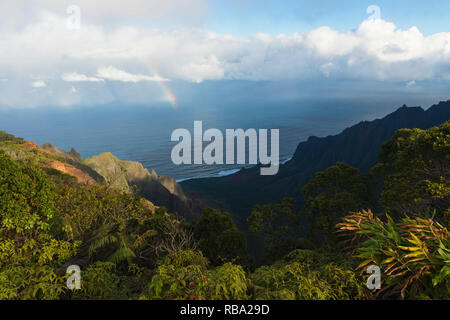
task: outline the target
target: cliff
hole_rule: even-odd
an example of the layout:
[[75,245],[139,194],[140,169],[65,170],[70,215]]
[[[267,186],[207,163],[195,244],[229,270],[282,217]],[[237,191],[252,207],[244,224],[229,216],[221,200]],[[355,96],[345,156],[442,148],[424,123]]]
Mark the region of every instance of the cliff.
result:
[[450,100],[433,106],[425,110],[420,107],[411,107],[403,106],[394,112],[381,119],[370,121],[363,121],[343,131],[337,135],[325,137],[312,137],[298,145],[292,160],[281,166],[278,174],[274,176],[260,176],[258,167],[244,169],[233,175],[217,178],[188,180],[181,183],[184,191],[190,196],[201,198],[204,203],[230,211],[237,222],[242,226],[246,224],[246,218],[255,204],[272,203],[278,202],[285,197],[294,197],[301,206],[302,202],[301,188],[314,177],[315,173],[322,171],[340,161],[345,162],[366,172],[378,161],[378,151],[382,143],[390,138],[400,128],[418,128],[425,129],[442,124],[450,118]]
[[192,202],[184,193],[181,187],[173,178],[165,176],[159,177],[155,171],[150,172],[139,162],[121,160],[109,153],[105,153],[83,160],[77,151],[73,148],[68,152],[60,149],[47,142],[40,146],[33,142],[21,139],[0,131],[0,148],[15,160],[24,163],[32,164],[42,168],[49,173],[62,175],[68,181],[75,181],[79,183],[93,185],[106,183],[112,187],[119,188],[126,192],[131,192],[133,187],[137,193],[148,201],[147,205],[152,208],[156,206],[165,206],[169,212],[176,214],[190,220],[197,218],[199,211],[192,208]]
[[191,203],[184,193],[181,187],[173,178],[165,176],[159,177],[155,171],[150,172],[139,162],[121,160],[108,152],[84,160],[83,164],[88,166],[100,174],[108,184],[121,189],[128,190],[135,187],[138,194],[159,206],[165,206],[172,213],[178,214],[188,219],[192,219],[196,218],[196,214],[191,207]]

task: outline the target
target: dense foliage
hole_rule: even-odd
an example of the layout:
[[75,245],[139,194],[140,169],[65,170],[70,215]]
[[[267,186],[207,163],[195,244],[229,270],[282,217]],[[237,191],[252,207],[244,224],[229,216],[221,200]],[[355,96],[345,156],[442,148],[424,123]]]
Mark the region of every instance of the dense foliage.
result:
[[428,130],[412,129],[401,129],[388,141],[381,147],[379,164],[372,170],[383,177],[383,186],[381,198],[381,202],[386,209],[393,214],[398,215],[404,213],[419,216],[426,214],[430,218],[434,213],[437,220],[448,225],[450,220],[450,120],[439,127],[435,127]]
[[283,258],[271,265],[261,267],[256,270],[252,276],[253,290],[254,298],[259,299],[294,300],[298,299],[303,300],[335,300],[360,299],[364,298],[364,294],[365,290],[363,282],[352,269],[350,265],[338,256],[334,255],[319,253],[317,251],[305,250],[294,250]]
[[207,208],[203,211],[201,218],[197,222],[193,224],[193,229],[195,237],[199,240],[198,243],[199,248],[205,255],[213,265],[219,265],[226,262],[232,262],[241,264],[250,269],[252,265],[251,259],[246,251],[247,242],[245,234],[238,230],[229,213],[223,213],[218,210]]
[[[262,264],[256,268],[247,251],[247,237],[235,225],[230,214],[206,207],[198,220],[190,223],[169,213],[164,207],[156,207],[133,192],[114,188],[106,183],[80,184],[73,177],[42,165],[51,155],[21,148],[23,140],[0,131],[0,299],[375,299],[450,299],[450,248],[447,228],[449,213],[450,183],[450,122],[441,126],[427,130],[400,130],[381,148],[379,164],[367,175],[344,163],[339,163],[320,173],[302,189],[306,205],[299,210],[292,199],[285,199],[280,203],[255,206],[248,220],[251,233],[261,236],[266,254]],[[374,263],[382,269],[382,290],[367,290],[365,269]],[[66,269],[70,264],[81,267],[81,289],[68,290]],[[70,162],[79,157],[73,152]]]
[[[266,256],[273,256],[273,252],[296,248],[309,248],[315,250],[326,250],[329,256],[337,252],[345,253],[345,248],[337,237],[335,225],[348,233],[353,261],[360,263],[358,273],[371,264],[379,265],[385,278],[383,292],[375,292],[374,297],[390,298],[394,297],[409,298],[449,298],[450,265],[447,229],[450,209],[450,121],[428,130],[400,130],[381,147],[380,161],[369,174],[364,174],[344,163],[339,163],[319,174],[302,189],[306,203],[300,212],[295,213],[292,200],[286,199],[278,205],[256,206],[249,218],[250,231],[264,235]],[[387,213],[388,220],[385,224],[380,218]],[[297,232],[287,233],[293,227]]]
[[369,211],[363,211],[346,216],[339,225],[340,231],[350,234],[351,239],[347,240],[349,248],[353,250],[355,257],[362,260],[358,268],[362,268],[373,263],[381,267],[385,280],[384,288],[377,295],[391,296],[400,294],[402,298],[423,298],[450,299],[450,241],[447,229],[438,223],[430,219],[404,217],[397,223],[387,214],[386,223]]
[[[75,255],[80,244],[78,241],[67,241],[65,236],[69,231],[67,227],[56,223],[55,205],[54,200],[55,194],[54,189],[47,176],[39,168],[18,165],[0,149],[0,284],[0,299],[23,298],[35,298],[52,299],[56,298],[63,292],[64,279],[56,274],[56,268]],[[58,233],[62,237],[56,237]]]
[[250,226],[249,231],[253,234],[262,234],[266,247],[263,261],[269,263],[277,260],[281,258],[286,254],[295,249],[298,244],[300,229],[300,214],[295,212],[295,200],[287,198],[278,204],[274,204],[258,205],[254,207],[248,219]]
[[302,191],[306,201],[303,210],[307,221],[310,223],[311,227],[307,230],[309,238],[315,242],[330,242],[335,243],[334,231],[335,227],[343,213],[365,209],[374,207],[374,191],[371,185],[371,176],[367,174],[362,174],[359,170],[344,163],[337,163],[336,165],[316,174],[315,178],[303,187]]

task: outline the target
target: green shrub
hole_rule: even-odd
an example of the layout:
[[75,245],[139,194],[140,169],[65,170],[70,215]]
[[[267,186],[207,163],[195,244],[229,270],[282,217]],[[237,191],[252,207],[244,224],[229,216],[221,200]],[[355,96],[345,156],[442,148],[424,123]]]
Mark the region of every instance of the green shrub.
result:
[[49,228],[49,221],[52,217],[54,212],[54,195],[52,187],[46,175],[39,169],[29,166],[23,167],[16,163],[8,156],[4,152],[0,150],[0,228],[5,232],[12,232],[18,235],[27,236],[36,235],[39,231],[46,232]]
[[212,271],[213,291],[212,296],[208,297],[208,298],[216,300],[243,300],[248,299],[247,291],[249,284],[249,280],[247,279],[246,274],[242,266],[231,264],[233,263],[226,263]]
[[178,299],[201,300],[207,298],[210,287],[211,276],[207,268],[207,261],[200,252],[196,252],[191,250],[187,250],[171,254],[164,258],[156,270],[149,286],[147,295],[145,295],[141,298],[154,299]]
[[248,298],[247,292],[249,284],[248,280],[242,266],[227,263],[212,270],[207,270],[208,262],[203,256],[201,252],[188,250],[170,254],[162,259],[149,285],[147,294],[143,295],[141,299],[177,299],[200,300],[208,299],[239,300]]
[[73,298],[78,299],[91,299],[96,300],[123,299],[127,299],[126,287],[124,283],[125,279],[117,274],[115,264],[108,262],[99,262],[99,261],[90,265],[84,270],[81,273],[81,290],[73,290]]
[[357,277],[354,271],[340,267],[333,263],[329,257],[325,257],[311,251],[305,250],[295,250],[289,254],[283,259],[270,266],[264,266],[259,268],[253,273],[251,277],[253,288],[253,294],[255,299],[296,300],[322,300],[335,299],[339,300],[350,299],[362,299],[364,296],[364,290],[363,281]]
[[65,277],[58,276],[54,273],[53,269],[48,266],[38,266],[34,265],[30,266],[26,266],[11,264],[0,269],[0,300],[5,300],[18,299],[22,300],[37,299],[53,300],[59,298],[66,288]]

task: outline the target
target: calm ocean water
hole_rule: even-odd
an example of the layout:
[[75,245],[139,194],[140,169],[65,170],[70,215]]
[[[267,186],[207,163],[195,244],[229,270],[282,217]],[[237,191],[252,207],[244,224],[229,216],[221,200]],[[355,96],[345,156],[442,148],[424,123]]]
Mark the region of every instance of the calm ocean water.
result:
[[170,153],[175,143],[170,141],[171,132],[177,128],[185,128],[193,132],[193,120],[203,120],[203,130],[210,128],[226,129],[247,128],[280,129],[280,161],[285,161],[291,157],[297,145],[311,135],[322,136],[339,133],[342,129],[362,120],[368,120],[385,115],[387,111],[395,110],[394,106],[375,109],[370,106],[361,107],[361,104],[345,101],[330,101],[326,102],[301,101],[285,103],[258,103],[242,105],[236,104],[229,106],[185,106],[175,109],[164,106],[149,107],[141,106],[110,106],[63,109],[59,108],[19,109],[0,110],[0,129],[40,144],[47,142],[68,151],[72,146],[85,158],[105,152],[110,152],[121,159],[141,162],[146,168],[153,169],[160,175],[167,175],[179,180],[189,178],[217,176],[236,172],[242,165],[186,165],[176,166],[171,162]]

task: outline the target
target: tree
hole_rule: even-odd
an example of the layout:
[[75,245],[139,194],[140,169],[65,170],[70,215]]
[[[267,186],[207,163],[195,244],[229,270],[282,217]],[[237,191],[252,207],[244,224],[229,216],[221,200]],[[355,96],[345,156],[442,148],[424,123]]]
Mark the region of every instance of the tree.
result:
[[235,262],[243,264],[249,268],[251,264],[251,260],[246,251],[247,242],[244,234],[238,229],[234,223],[231,215],[212,208],[205,208],[200,219],[200,220],[193,225],[194,234],[198,242],[198,247],[210,261],[214,265],[219,265],[225,262]]
[[302,192],[305,199],[305,205],[302,211],[309,223],[309,227],[307,237],[315,243],[334,243],[335,239],[334,234],[335,226],[339,219],[348,214],[348,212],[371,208],[375,205],[375,198],[371,183],[371,179],[369,175],[360,173],[358,169],[352,167],[344,163],[337,163],[336,165],[316,174],[315,178],[302,188]]
[[379,162],[372,171],[383,178],[383,190],[381,196],[381,202],[386,210],[395,216],[405,213],[413,215],[425,215],[430,218],[435,211],[437,220],[447,225],[450,221],[450,120],[440,126],[426,130],[416,129],[401,129],[388,141],[381,146]]
[[300,214],[295,212],[295,200],[291,198],[285,198],[278,204],[256,205],[247,220],[250,224],[249,231],[255,235],[262,235],[265,243],[264,257],[263,262],[270,263],[280,258],[297,247],[300,236]]

